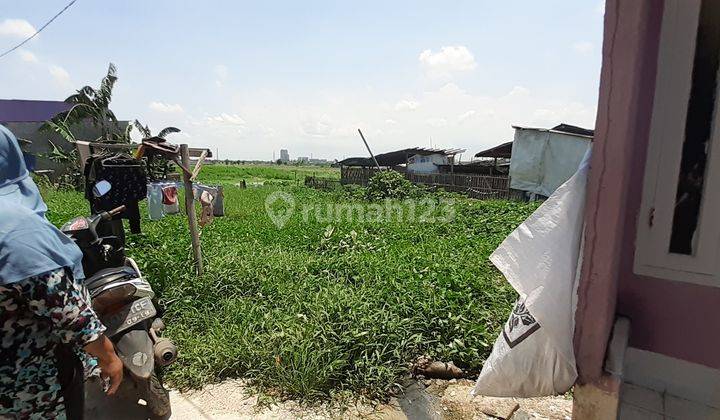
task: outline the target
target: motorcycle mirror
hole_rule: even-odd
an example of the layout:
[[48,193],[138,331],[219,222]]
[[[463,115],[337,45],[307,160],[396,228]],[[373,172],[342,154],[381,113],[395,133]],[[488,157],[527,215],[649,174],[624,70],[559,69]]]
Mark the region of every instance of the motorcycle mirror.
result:
[[105,180],[101,180],[94,185],[93,190],[93,195],[96,197],[101,197],[111,190],[112,186],[109,182]]

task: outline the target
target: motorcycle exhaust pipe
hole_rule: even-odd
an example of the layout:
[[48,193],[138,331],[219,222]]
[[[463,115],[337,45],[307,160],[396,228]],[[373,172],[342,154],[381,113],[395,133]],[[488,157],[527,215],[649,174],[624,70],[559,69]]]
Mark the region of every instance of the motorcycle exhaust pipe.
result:
[[170,365],[177,359],[178,353],[177,347],[168,339],[157,336],[165,327],[164,323],[161,318],[156,318],[153,322],[150,331],[150,335],[154,344],[153,345],[154,358],[157,364],[162,367]]
[[171,364],[177,359],[178,353],[177,348],[169,339],[165,338],[158,338],[155,342],[153,348],[155,360],[158,365],[163,367]]

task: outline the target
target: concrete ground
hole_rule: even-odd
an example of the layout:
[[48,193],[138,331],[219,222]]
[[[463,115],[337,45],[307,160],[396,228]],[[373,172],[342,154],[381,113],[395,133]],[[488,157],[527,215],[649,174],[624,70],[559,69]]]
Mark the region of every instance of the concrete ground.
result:
[[429,380],[409,383],[403,396],[387,404],[375,406],[359,404],[343,409],[324,406],[308,408],[291,401],[282,402],[267,406],[259,404],[258,397],[251,395],[241,381],[227,381],[207,386],[201,390],[184,393],[171,391],[172,419],[182,420],[211,419],[225,420],[234,419],[285,419],[292,418],[315,419],[344,419],[421,420],[425,419],[444,420],[511,418],[515,420],[536,419],[569,419],[572,415],[572,400],[563,396],[555,397],[519,399],[512,398],[470,397],[473,382],[464,380],[454,381]]

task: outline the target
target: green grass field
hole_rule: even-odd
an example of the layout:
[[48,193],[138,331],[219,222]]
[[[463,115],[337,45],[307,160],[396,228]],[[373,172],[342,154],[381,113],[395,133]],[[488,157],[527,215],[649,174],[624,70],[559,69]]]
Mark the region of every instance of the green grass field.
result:
[[[269,184],[243,190],[232,185],[243,178],[291,180],[293,167],[213,166],[204,167],[203,182],[225,184],[225,215],[201,230],[206,273],[200,278],[193,274],[187,223],[183,216],[170,216],[155,222],[144,219],[142,235],[128,235],[127,254],[135,258],[159,295],[169,335],[180,346],[180,360],[168,370],[166,380],[176,387],[195,387],[226,378],[243,377],[273,395],[311,400],[350,394],[382,399],[392,393],[417,356],[428,355],[477,373],[511,307],[515,294],[487,258],[504,237],[536,208],[534,204],[454,198],[454,219],[430,222],[410,221],[326,220],[314,212],[296,211],[282,229],[275,226],[265,212],[265,200],[271,193],[281,190],[292,195],[297,208],[311,204],[317,208],[329,205],[352,204],[363,208],[370,204],[342,190],[323,192],[301,186]],[[51,221],[58,224],[87,211],[87,205],[79,192],[44,190]],[[438,195],[425,196],[417,210],[423,214],[439,215]],[[409,203],[397,203],[406,210]]]
[[325,178],[340,179],[340,173],[339,168],[332,168],[328,166],[282,165],[272,165],[246,164],[244,165],[206,165],[203,169],[198,179],[202,182],[210,182],[218,184],[234,185],[244,179],[246,182],[255,183],[271,183],[287,185],[295,184],[302,186],[305,176],[315,176]]

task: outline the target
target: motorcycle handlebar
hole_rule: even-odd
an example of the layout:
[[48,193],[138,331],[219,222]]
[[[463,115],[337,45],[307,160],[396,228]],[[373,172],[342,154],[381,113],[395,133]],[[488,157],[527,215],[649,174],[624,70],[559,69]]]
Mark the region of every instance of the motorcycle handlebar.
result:
[[108,218],[119,214],[125,211],[126,210],[126,206],[124,205],[122,205],[107,212]]

